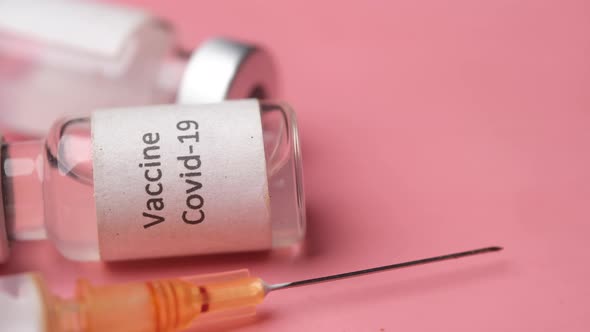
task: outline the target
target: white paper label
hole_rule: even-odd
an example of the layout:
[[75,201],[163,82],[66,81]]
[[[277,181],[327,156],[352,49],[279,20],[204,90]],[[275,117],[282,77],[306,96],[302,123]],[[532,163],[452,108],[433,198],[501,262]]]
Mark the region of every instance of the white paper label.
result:
[[256,100],[242,100],[208,105],[186,106],[156,106],[128,109],[117,109],[93,112],[92,117],[94,187],[101,259],[113,260],[269,249],[271,245],[271,227],[267,177],[259,105]]
[[27,0],[0,0],[0,29],[12,33],[82,51],[94,53],[104,56],[113,56],[117,54],[131,34],[138,29],[140,25],[150,21],[152,17],[140,10],[98,3],[90,1],[54,0],[49,1]]

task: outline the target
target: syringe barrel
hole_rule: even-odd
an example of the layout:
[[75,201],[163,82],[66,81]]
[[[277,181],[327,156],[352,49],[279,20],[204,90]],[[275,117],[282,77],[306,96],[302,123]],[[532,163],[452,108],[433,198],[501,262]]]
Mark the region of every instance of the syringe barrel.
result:
[[4,315],[0,315],[3,323],[22,331],[75,332],[105,331],[114,332],[170,332],[183,330],[195,324],[209,324],[249,317],[255,313],[254,307],[263,300],[265,295],[265,286],[261,279],[248,276],[247,269],[217,274],[180,278],[95,286],[84,280],[78,282],[75,296],[67,299],[57,297],[50,292],[43,279],[38,274],[28,274],[0,277],[0,304],[7,305]]

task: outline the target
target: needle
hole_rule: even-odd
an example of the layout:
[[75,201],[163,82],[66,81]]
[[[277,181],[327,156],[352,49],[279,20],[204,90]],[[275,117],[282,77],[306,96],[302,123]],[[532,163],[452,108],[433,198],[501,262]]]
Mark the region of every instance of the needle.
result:
[[489,247],[466,251],[454,253],[438,256],[416,260],[360,270],[338,274],[314,278],[278,284],[266,285],[266,293],[272,292],[272,291],[309,285],[354,277],[381,272],[408,267],[436,262],[453,259],[463,258],[463,257],[499,251],[503,249],[502,247],[496,246]]
[[[97,331],[141,331],[145,332],[168,331],[182,331],[193,323],[209,317],[209,321],[233,319],[251,313],[256,305],[262,303],[268,293],[277,290],[309,285],[435,262],[500,251],[501,247],[494,246],[484,248],[394,264],[322,277],[269,285],[258,277],[250,276],[246,269],[230,276],[228,273],[148,281],[114,285],[94,286],[86,281],[79,282],[77,292],[86,296],[69,299],[62,299],[49,293],[40,276],[24,275],[22,283],[42,292],[34,300],[43,299],[43,309],[52,313],[47,324],[53,327],[52,331],[68,332]],[[2,288],[2,278],[0,278],[0,288]]]

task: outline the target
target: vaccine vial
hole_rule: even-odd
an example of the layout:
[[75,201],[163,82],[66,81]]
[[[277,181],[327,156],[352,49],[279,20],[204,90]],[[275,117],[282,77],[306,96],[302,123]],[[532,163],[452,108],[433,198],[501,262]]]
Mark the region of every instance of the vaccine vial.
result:
[[186,51],[177,45],[174,32],[169,24],[139,9],[131,8],[96,2],[72,0],[39,1],[33,0],[2,0],[0,4],[0,125],[5,136],[25,137],[41,137],[46,134],[51,123],[63,115],[80,116],[98,108],[178,103],[184,104],[214,102],[230,99],[274,97],[277,85],[272,59],[263,48],[224,38],[212,38],[193,51]]
[[298,133],[295,114],[286,104],[246,99],[213,104],[153,106],[95,111],[90,117],[70,117],[55,123],[45,140],[5,143],[2,148],[2,192],[4,204],[1,232],[6,232],[3,254],[8,255],[7,240],[26,239],[45,229],[48,238],[65,257],[75,260],[119,260],[229,252],[262,250],[293,245],[301,240],[305,233],[305,204]]

